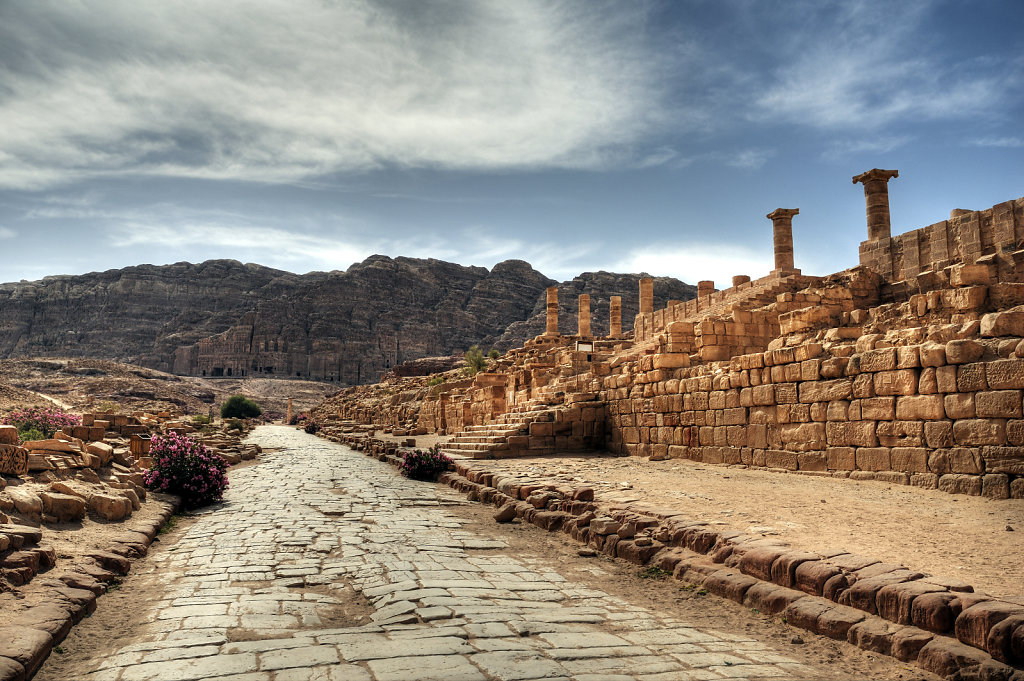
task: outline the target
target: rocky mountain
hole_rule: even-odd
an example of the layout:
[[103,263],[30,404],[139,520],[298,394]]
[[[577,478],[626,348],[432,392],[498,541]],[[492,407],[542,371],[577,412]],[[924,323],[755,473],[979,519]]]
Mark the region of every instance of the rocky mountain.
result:
[[[387,369],[407,360],[462,352],[472,344],[507,350],[544,331],[545,288],[557,284],[519,259],[499,263],[489,270],[436,260],[373,256],[343,272],[297,274],[226,260],[158,266],[145,265],[78,276],[49,277],[39,281],[0,285],[0,358],[36,356],[94,357],[131,362],[164,371],[201,376],[291,376],[354,384],[376,381]],[[608,297],[623,296],[623,330],[630,330],[638,303],[638,274],[586,273],[559,285],[562,333],[574,333],[578,293],[591,294],[594,333],[607,333]],[[655,280],[656,305],[692,298],[696,288],[673,279],[661,278]]]

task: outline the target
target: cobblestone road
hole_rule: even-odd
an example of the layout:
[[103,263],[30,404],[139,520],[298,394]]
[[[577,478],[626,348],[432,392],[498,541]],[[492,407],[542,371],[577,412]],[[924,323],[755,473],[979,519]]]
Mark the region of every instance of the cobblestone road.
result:
[[[233,681],[461,681],[559,679],[616,681],[816,677],[822,673],[794,662],[754,639],[696,627],[561,577],[538,556],[505,554],[503,542],[472,535],[446,507],[466,502],[448,488],[402,479],[389,465],[286,427],[261,427],[252,436],[265,447],[282,449],[263,456],[260,466],[234,471],[226,504],[205,514],[174,547],[157,548],[135,568],[163,585],[163,598],[139,605],[146,623],[135,632],[132,644],[90,665],[83,677],[95,681],[226,679]],[[364,596],[371,623],[344,627],[345,613]]]

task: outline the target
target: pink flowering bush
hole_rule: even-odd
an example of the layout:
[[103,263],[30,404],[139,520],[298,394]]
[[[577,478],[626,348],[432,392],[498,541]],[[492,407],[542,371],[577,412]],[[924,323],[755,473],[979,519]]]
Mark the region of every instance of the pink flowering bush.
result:
[[304,421],[303,429],[306,433],[311,434],[316,434],[321,428],[320,424],[316,420],[308,419]]
[[3,418],[0,424],[14,426],[21,432],[35,430],[41,433],[45,438],[49,438],[57,431],[65,427],[77,426],[81,424],[81,418],[77,415],[66,412],[56,407],[44,407],[37,406],[13,411]]
[[453,459],[440,452],[440,444],[436,444],[426,451],[417,449],[403,454],[403,460],[399,466],[399,470],[403,476],[413,479],[433,481],[443,472],[449,470]]
[[203,444],[195,439],[174,432],[152,437],[150,455],[153,459],[153,467],[142,475],[144,483],[149,490],[179,495],[187,508],[194,508],[220,501],[228,484],[226,473],[228,465],[224,458],[217,454],[208,452]]

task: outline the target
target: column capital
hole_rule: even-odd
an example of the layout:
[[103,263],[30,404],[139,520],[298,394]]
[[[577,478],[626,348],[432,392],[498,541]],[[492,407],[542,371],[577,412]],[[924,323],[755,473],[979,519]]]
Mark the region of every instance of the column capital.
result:
[[799,209],[794,209],[778,208],[765,216],[774,221],[783,218],[791,218],[800,213]]
[[874,180],[881,180],[887,182],[888,180],[899,176],[898,170],[885,170],[876,168],[852,177],[852,184],[863,183]]

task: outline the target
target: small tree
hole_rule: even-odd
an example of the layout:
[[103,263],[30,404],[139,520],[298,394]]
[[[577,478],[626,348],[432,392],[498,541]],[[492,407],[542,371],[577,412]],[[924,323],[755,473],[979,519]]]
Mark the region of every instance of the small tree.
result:
[[229,398],[221,407],[220,413],[222,418],[254,418],[262,415],[262,409],[253,401],[241,395],[234,395]]
[[464,370],[467,375],[472,376],[485,368],[486,364],[485,356],[479,346],[474,344],[465,354],[465,358],[467,365]]
[[499,358],[501,354],[500,351],[493,347],[488,353],[488,358],[495,360]]

